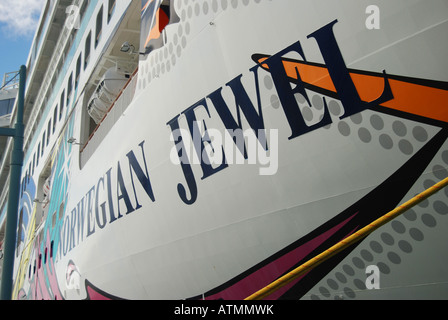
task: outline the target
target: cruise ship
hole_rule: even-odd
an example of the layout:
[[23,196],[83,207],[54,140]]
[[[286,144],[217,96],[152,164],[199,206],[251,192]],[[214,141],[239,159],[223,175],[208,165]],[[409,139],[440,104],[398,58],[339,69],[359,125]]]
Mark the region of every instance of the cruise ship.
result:
[[[444,0],[97,0],[46,0],[26,64],[27,73],[24,94],[24,153],[19,198],[11,299],[63,300],[136,299],[161,300],[243,300],[448,176],[448,2]],[[443,189],[372,233],[265,297],[269,300],[448,299],[448,188]],[[0,244],[4,250],[12,138],[1,137]],[[6,125],[13,128],[17,114],[17,98]]]

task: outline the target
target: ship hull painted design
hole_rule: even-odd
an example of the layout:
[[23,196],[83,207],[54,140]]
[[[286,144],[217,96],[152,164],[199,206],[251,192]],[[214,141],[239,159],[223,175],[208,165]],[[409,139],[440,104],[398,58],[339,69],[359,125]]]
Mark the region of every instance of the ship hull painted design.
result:
[[[381,29],[368,29],[364,4],[350,0],[347,8],[329,1],[261,1],[171,1],[169,8],[156,10],[162,1],[144,1],[161,20],[154,46],[144,46],[136,76],[137,82],[133,100],[86,161],[83,157],[83,147],[66,142],[73,136],[81,142],[85,100],[80,89],[52,155],[47,215],[38,228],[26,226],[15,282],[15,298],[32,299],[242,299],[391,210],[448,173],[448,119],[446,63],[442,58],[448,50],[442,36],[448,24],[443,15],[448,9],[443,1],[391,4],[381,1]],[[447,192],[440,192],[433,199],[346,250],[267,298],[271,299],[346,298],[412,298],[408,288],[415,288],[415,298],[448,298],[446,276],[440,271],[447,258],[441,250],[446,239]],[[379,290],[366,288],[366,266],[378,266],[381,273]],[[417,261],[435,271],[415,276],[405,264]],[[424,25],[414,25],[407,17],[423,9],[438,14],[426,15]],[[28,199],[37,197],[38,176],[29,178]],[[154,25],[142,24],[145,42],[149,42]],[[36,208],[27,215],[27,222],[36,220]],[[22,198],[22,208],[34,206]],[[426,57],[427,52],[435,52],[432,60]],[[425,53],[408,52],[410,47]]]

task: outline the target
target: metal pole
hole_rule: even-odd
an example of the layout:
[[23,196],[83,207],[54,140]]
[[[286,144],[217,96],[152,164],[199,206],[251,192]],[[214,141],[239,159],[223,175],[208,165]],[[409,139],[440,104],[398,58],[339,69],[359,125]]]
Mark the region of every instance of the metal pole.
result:
[[10,181],[8,203],[6,221],[6,232],[4,244],[4,251],[1,290],[1,300],[12,300],[12,294],[14,261],[17,227],[20,186],[20,181],[23,162],[23,150],[24,128],[23,120],[24,102],[24,97],[26,78],[26,67],[22,65],[19,71],[20,75],[17,114],[13,138],[14,144],[11,159],[10,170]]

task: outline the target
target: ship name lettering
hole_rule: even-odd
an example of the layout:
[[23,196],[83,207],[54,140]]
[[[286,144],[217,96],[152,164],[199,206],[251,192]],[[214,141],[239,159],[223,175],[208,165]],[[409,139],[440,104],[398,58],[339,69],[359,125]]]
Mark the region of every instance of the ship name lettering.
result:
[[154,203],[155,199],[148,171],[143,141],[139,145],[141,154],[138,158],[132,149],[126,156],[129,170],[125,170],[122,166],[123,162],[118,161],[116,166],[111,168],[103,175],[99,178],[97,183],[93,186],[88,191],[71,210],[69,214],[66,215],[60,235],[61,242],[58,253],[60,257],[64,256],[87,238],[121,218],[142,208],[141,197],[147,195]]
[[[197,182],[189,161],[185,161],[184,149],[186,150],[184,139],[194,138],[200,122],[206,130],[210,117],[209,105],[211,102],[228,133],[242,130],[241,114],[243,114],[250,127],[255,133],[260,142],[265,139],[259,133],[265,129],[260,96],[259,71],[262,66],[268,66],[284,115],[291,131],[290,140],[328,125],[333,122],[324,96],[323,101],[324,113],[320,121],[308,126],[296,98],[296,94],[302,95],[310,108],[312,105],[306,90],[313,90],[312,86],[303,82],[297,69],[296,73],[297,79],[293,81],[295,86],[290,85],[292,81],[285,70],[284,57],[291,53],[297,54],[307,63],[301,42],[297,41],[254,67],[249,70],[254,76],[255,81],[256,105],[250,98],[241,80],[243,75],[239,75],[225,85],[206,96],[166,123],[172,132],[173,139],[187,186],[182,183],[177,185],[179,195],[183,202],[189,205],[194,204],[198,196]],[[336,91],[337,96],[343,105],[344,113],[339,119],[343,119],[393,99],[393,96],[387,76],[384,71],[384,87],[378,98],[370,102],[362,101],[347,68],[333,31],[334,26],[338,21],[335,20],[307,36],[308,39],[313,38],[317,43]],[[202,180],[206,179],[228,167],[224,150],[222,150],[223,160],[220,165],[213,167],[203,151],[207,143],[212,149],[221,148],[213,144],[208,134],[204,134],[194,145],[196,152],[201,160]],[[221,95],[224,89],[230,90],[234,98],[234,107],[237,112],[237,120],[233,117],[228,104]],[[188,130],[180,130],[180,124],[181,114],[187,119]],[[198,114],[205,115],[196,111],[200,108],[204,108],[207,116],[198,120]],[[244,145],[238,148],[242,155],[247,159],[246,146]],[[188,132],[191,137],[184,137],[178,132]],[[326,92],[319,92],[325,96]],[[267,144],[264,149],[269,150]]]

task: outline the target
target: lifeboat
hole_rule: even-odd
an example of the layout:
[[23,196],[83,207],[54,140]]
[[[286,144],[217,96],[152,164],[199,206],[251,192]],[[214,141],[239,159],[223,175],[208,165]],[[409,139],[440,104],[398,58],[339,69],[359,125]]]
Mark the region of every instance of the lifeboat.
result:
[[107,70],[94,93],[88,103],[87,108],[88,113],[97,124],[101,121],[119,94],[130,78],[130,74],[123,71],[116,67],[114,67]]

